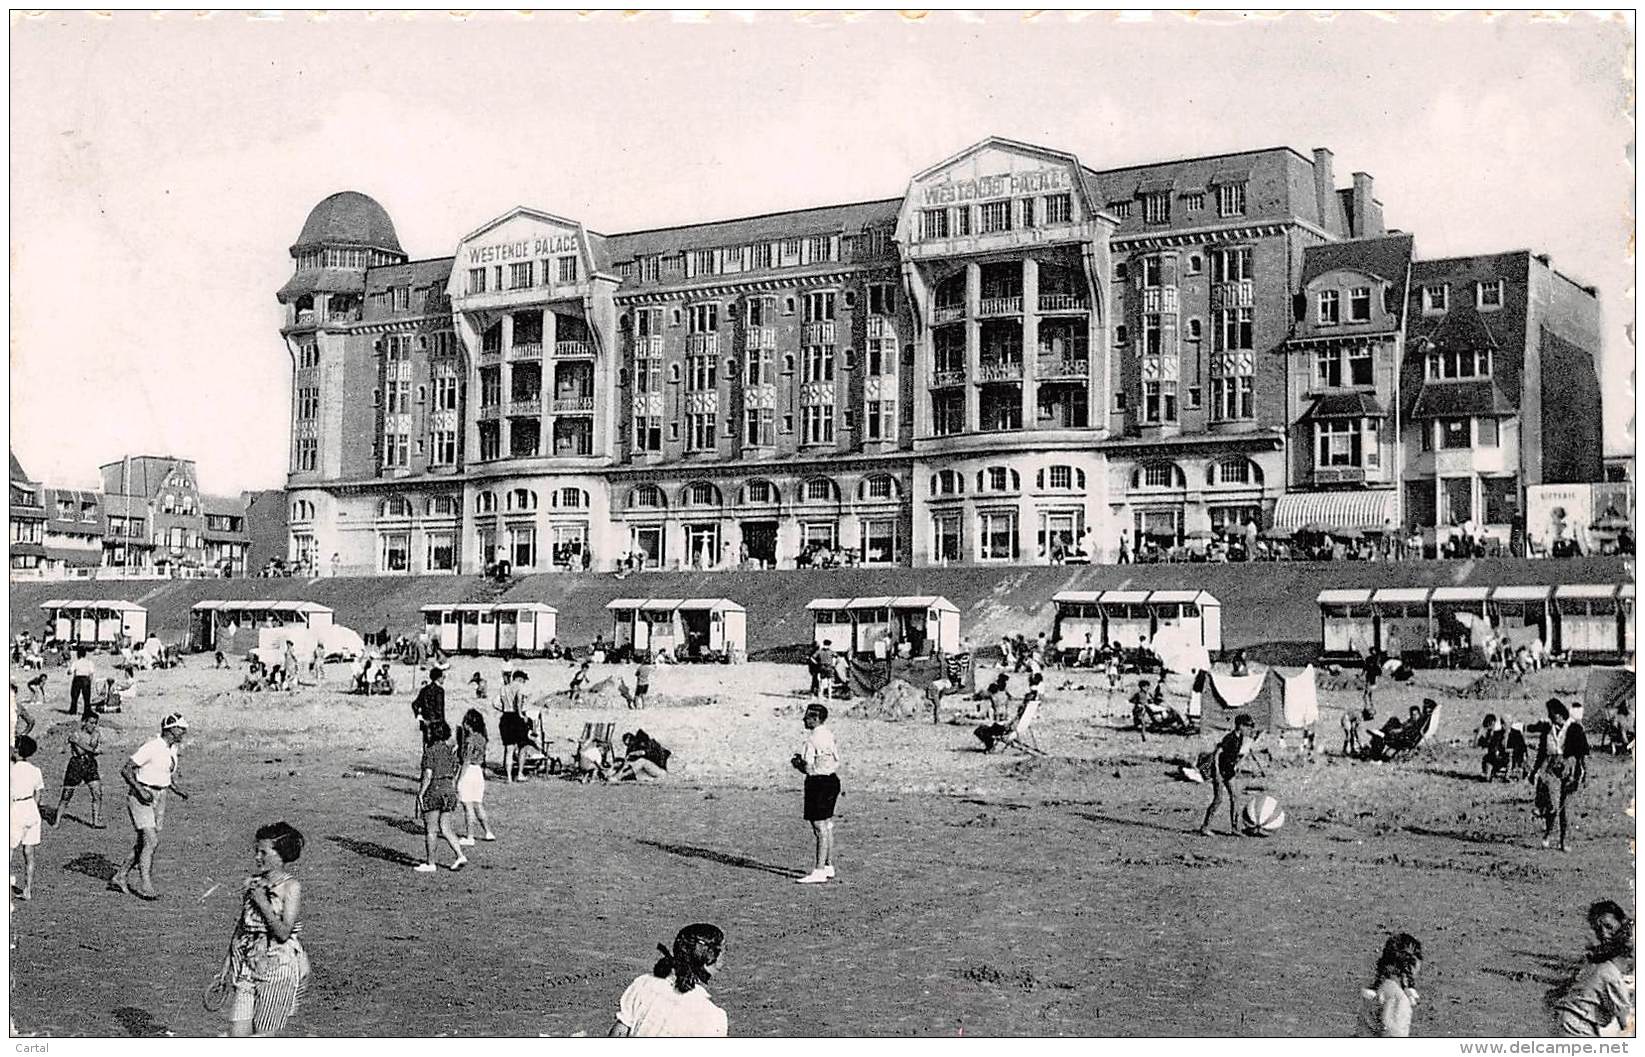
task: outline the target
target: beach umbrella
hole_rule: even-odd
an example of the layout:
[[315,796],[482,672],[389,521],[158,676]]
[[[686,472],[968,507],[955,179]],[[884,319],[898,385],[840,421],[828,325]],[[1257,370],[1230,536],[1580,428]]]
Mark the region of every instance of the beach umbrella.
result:
[[1292,534],[1292,530],[1277,526],[1273,526],[1259,533],[1260,538],[1267,540],[1287,540],[1291,538]]
[[1330,527],[1320,522],[1314,521],[1306,524],[1295,530],[1296,535],[1308,535],[1306,534],[1319,535],[1328,534],[1332,531]]
[[1334,528],[1329,531],[1329,535],[1339,539],[1350,540],[1358,540],[1363,538],[1363,534],[1359,529],[1348,527],[1350,528]]
[[1196,529],[1186,533],[1184,538],[1191,540],[1210,540],[1215,538],[1214,534],[1208,530],[1202,529]]

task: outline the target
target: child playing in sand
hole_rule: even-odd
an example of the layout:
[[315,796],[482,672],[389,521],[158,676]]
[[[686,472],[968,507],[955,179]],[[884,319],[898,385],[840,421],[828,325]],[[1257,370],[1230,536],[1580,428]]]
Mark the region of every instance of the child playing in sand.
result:
[[487,748],[486,726],[483,716],[477,709],[471,708],[465,714],[457,734],[457,754],[460,767],[456,790],[465,815],[465,831],[458,844],[471,847],[476,843],[473,834],[475,821],[478,820],[483,830],[482,840],[495,841],[483,803],[485,788],[484,766]]
[[[1240,764],[1250,753],[1259,735],[1253,716],[1243,713],[1236,717],[1233,729],[1223,737],[1215,749],[1201,757],[1198,763],[1201,774],[1212,784],[1213,797],[1198,833],[1203,836],[1213,836],[1211,826],[1218,808],[1226,793],[1231,828],[1236,835],[1241,832],[1236,815],[1236,805],[1233,784]],[[1264,773],[1259,761],[1250,756],[1260,773]]]
[[10,830],[11,848],[14,852],[21,846],[24,865],[24,882],[17,892],[19,899],[32,900],[32,886],[35,870],[35,849],[41,841],[42,821],[38,798],[44,787],[43,775],[37,766],[28,762],[38,748],[36,742],[29,735],[18,735],[13,746],[14,757],[10,770]]
[[71,754],[63,778],[59,801],[52,826],[61,821],[64,811],[78,785],[86,785],[91,798],[92,826],[100,829],[106,826],[102,819],[102,791],[98,763],[101,741],[99,714],[89,711],[82,719],[81,725],[69,734],[66,749]]
[[1413,1008],[1419,997],[1412,984],[1422,965],[1423,954],[1421,942],[1408,934],[1402,933],[1389,937],[1378,960],[1372,985],[1362,991],[1357,1035],[1361,1037],[1409,1037]]
[[481,672],[477,671],[472,674],[470,681],[473,686],[475,699],[485,701],[489,696],[487,681]]
[[585,659],[574,674],[571,679],[568,691],[571,702],[575,704],[579,701],[583,690],[586,686],[590,673],[591,659]]
[[468,863],[452,826],[450,815],[458,808],[456,781],[459,769],[457,757],[450,743],[451,732],[449,725],[444,720],[435,720],[424,727],[425,745],[421,767],[421,780],[414,807],[414,818],[419,818],[424,822],[427,860],[413,868],[420,873],[436,872],[435,851],[438,838],[443,837],[457,857],[450,868],[458,871]]
[[298,1008],[309,978],[309,959],[297,934],[301,932],[300,914],[301,884],[286,868],[299,859],[305,842],[300,831],[283,821],[259,827],[254,834],[254,861],[258,872],[245,882],[242,906],[231,943],[230,967],[233,1002],[229,1011],[230,1037],[268,1037],[279,1033]]
[[728,1028],[726,1011],[713,1004],[704,984],[717,972],[725,942],[723,931],[712,924],[692,924],[678,931],[671,949],[658,945],[663,954],[649,975],[638,976],[623,993],[609,1037],[726,1037]]

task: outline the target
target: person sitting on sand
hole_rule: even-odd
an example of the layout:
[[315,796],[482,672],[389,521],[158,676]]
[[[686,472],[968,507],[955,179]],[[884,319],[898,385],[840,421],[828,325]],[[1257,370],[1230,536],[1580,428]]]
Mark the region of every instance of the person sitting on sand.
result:
[[484,676],[481,672],[477,671],[472,674],[470,681],[474,688],[474,695],[477,700],[486,700],[489,696],[489,691],[487,682]]
[[1507,729],[1495,714],[1486,714],[1475,742],[1476,746],[1484,750],[1481,766],[1482,776],[1487,782],[1499,777],[1506,778],[1511,756],[1507,747]]
[[387,664],[379,664],[373,674],[370,690],[371,694],[386,695],[392,695],[395,688],[389,668]]
[[227,667],[225,655],[222,650],[217,650],[214,655],[214,669],[220,669]]
[[644,783],[658,781],[667,777],[667,765],[671,752],[642,730],[637,730],[633,734],[623,734],[624,757],[613,770],[613,781],[631,780]]
[[264,666],[260,660],[253,658],[248,667],[247,674],[240,687],[241,691],[254,692],[262,692],[266,687],[266,674]]
[[1592,903],[1587,912],[1587,921],[1595,939],[1571,978],[1547,995],[1556,1033],[1564,1037],[1615,1037],[1630,1034],[1634,1027],[1633,979],[1635,970],[1635,956],[1632,924],[1623,908],[1613,900]]

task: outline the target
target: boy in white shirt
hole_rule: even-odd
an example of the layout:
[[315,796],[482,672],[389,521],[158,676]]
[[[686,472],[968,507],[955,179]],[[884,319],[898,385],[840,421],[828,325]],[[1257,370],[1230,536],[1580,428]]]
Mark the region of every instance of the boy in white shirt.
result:
[[13,750],[15,756],[10,769],[10,829],[12,850],[22,847],[25,872],[23,885],[18,892],[19,898],[26,901],[31,899],[35,865],[34,849],[41,842],[42,818],[39,810],[38,797],[44,786],[43,774],[38,767],[28,761],[37,749],[36,741],[27,735],[16,737]]
[[838,775],[839,753],[832,731],[824,727],[829,713],[825,705],[814,703],[807,708],[803,721],[809,734],[800,752],[790,759],[794,767],[806,775],[804,790],[804,817],[813,827],[816,844],[815,866],[811,872],[796,881],[802,884],[824,883],[836,875],[832,861],[833,839],[833,815],[840,789]]

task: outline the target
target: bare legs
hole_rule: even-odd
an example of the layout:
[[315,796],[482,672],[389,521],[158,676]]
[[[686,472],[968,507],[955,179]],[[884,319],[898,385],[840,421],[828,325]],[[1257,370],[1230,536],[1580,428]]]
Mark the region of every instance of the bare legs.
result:
[[435,866],[435,851],[438,840],[444,839],[456,857],[455,867],[467,861],[462,852],[448,812],[442,811],[425,811],[423,815],[425,828],[426,864],[431,867]]

